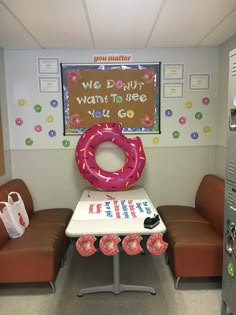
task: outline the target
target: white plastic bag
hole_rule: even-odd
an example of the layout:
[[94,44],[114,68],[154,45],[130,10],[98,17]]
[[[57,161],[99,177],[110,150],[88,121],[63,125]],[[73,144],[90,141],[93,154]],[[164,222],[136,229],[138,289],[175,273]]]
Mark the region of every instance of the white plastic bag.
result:
[[[29,223],[29,219],[27,211],[26,211],[24,203],[21,196],[18,192],[10,192],[8,195],[8,202],[12,204],[17,212],[20,220],[20,224],[24,226],[25,228],[28,227]],[[16,201],[13,201],[12,196],[14,193],[17,197]]]
[[[5,206],[0,212],[0,217],[2,220],[8,233],[10,238],[17,238],[23,235],[27,226],[28,226],[29,222],[28,214],[27,213],[22,199],[19,193],[15,192],[12,192],[8,194],[8,202],[0,202],[0,203],[5,205]],[[17,200],[13,201],[12,197],[10,196],[14,194],[18,195],[17,196]]]

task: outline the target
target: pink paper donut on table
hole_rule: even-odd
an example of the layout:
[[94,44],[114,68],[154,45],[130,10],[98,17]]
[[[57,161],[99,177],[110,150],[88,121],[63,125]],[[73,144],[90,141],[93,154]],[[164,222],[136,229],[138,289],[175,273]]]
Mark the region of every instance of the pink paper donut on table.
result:
[[143,251],[143,249],[140,244],[140,241],[143,239],[141,235],[136,233],[132,233],[125,236],[122,242],[122,247],[125,252],[129,255],[136,255]]
[[96,242],[96,238],[94,235],[88,234],[84,234],[77,239],[76,244],[76,248],[79,254],[80,254],[83,256],[91,256],[97,251],[94,245],[95,240]]
[[147,248],[150,253],[155,255],[159,255],[165,252],[168,246],[168,243],[164,242],[161,233],[155,233],[151,235],[150,235],[148,239],[146,244]]
[[[141,176],[146,160],[144,151],[140,137],[128,138],[123,135],[121,125],[120,123],[107,122],[109,123],[103,123],[97,124],[86,130],[81,136],[77,144],[76,149],[75,156],[79,171],[85,179],[97,189],[107,191],[119,191],[127,189],[135,183]],[[123,149],[126,156],[126,161],[123,167],[117,171],[111,172],[106,171],[99,167],[95,158],[96,149],[102,142],[111,142]]]
[[101,252],[107,256],[113,256],[119,252],[117,245],[121,241],[120,237],[116,234],[107,234],[103,236],[102,237],[99,242],[99,245]]

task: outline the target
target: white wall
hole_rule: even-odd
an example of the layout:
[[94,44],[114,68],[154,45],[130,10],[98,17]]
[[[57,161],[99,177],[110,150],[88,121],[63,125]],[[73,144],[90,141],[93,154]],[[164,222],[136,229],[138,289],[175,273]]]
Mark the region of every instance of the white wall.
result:
[[[203,174],[215,172],[215,149],[213,145],[212,147],[183,147],[179,148],[175,147],[163,148],[156,149],[152,148],[145,149],[147,163],[141,179],[137,184],[144,186],[150,197],[155,205],[162,204],[184,203],[189,205],[193,204],[195,192]],[[82,190],[89,186],[78,171],[74,159],[74,150],[21,150],[12,152],[13,177],[18,177],[23,179],[28,183],[34,198],[35,204],[37,208],[61,206],[68,206],[74,208],[79,197],[81,196]],[[116,152],[114,152],[114,161]]]
[[[162,78],[162,87],[167,83],[175,84],[182,83],[184,88],[183,97],[164,98],[163,87],[161,93],[161,135],[141,135],[145,147],[180,146],[197,146],[216,145],[216,119],[218,104],[217,94],[218,90],[218,48],[172,49],[125,50],[121,53],[131,55],[134,62],[156,62],[161,61],[162,65],[169,64],[184,64],[184,79],[169,80]],[[59,50],[29,50],[25,51],[13,50],[5,50],[7,95],[9,112],[10,142],[12,150],[21,149],[31,150],[40,149],[63,149],[63,140],[69,140],[72,149],[77,143],[77,137],[63,137],[62,111],[62,93],[40,93],[39,88],[39,79],[43,77],[57,77],[60,81],[60,75],[38,75],[37,70],[37,57],[59,58],[62,63],[91,63],[94,55],[97,51]],[[205,90],[189,90],[189,74],[210,74],[210,88]],[[56,130],[57,135],[53,138],[47,135],[50,129]],[[34,107],[37,103],[42,108],[41,112],[36,112]],[[50,105],[52,100],[56,100],[59,106],[55,107]],[[43,131],[37,132],[33,129],[39,124]],[[199,135],[196,140],[190,136],[194,131]],[[177,139],[171,134],[176,130],[180,135]],[[209,98],[209,104],[203,104],[203,98]],[[27,145],[25,139],[32,139],[32,145]],[[179,120],[183,116],[187,123],[181,124]],[[195,113],[200,113],[203,118],[197,119]],[[52,117],[54,121],[47,121],[48,116]],[[17,124],[15,120],[21,120],[23,124]],[[167,115],[166,111],[172,111],[172,115]]]
[[[155,205],[181,203],[193,206],[196,189],[203,175],[207,173],[214,173],[216,166],[215,152],[216,142],[216,120],[218,108],[218,62],[219,52],[218,48],[202,48],[198,49],[162,49],[140,50],[126,50],[122,52],[132,54],[134,62],[149,62],[160,61],[164,63],[181,63],[185,64],[184,91],[183,99],[161,99],[161,117],[162,133],[158,136],[160,141],[153,146],[153,136],[143,137],[146,156],[146,166],[141,179],[136,184],[144,186]],[[66,206],[74,208],[84,188],[89,186],[78,171],[75,163],[74,152],[78,137],[70,138],[71,146],[65,149],[61,144],[64,138],[62,132],[62,112],[58,111],[54,116],[60,120],[60,135],[50,149],[46,139],[35,134],[36,146],[27,147],[19,135],[20,131],[15,124],[15,113],[23,109],[17,104],[20,98],[27,100],[24,109],[26,119],[30,118],[33,124],[36,118],[33,106],[38,103],[47,104],[55,95],[43,95],[39,94],[37,85],[38,79],[36,67],[36,58],[40,56],[58,56],[62,62],[79,62],[90,63],[94,53],[104,53],[108,51],[77,51],[73,50],[63,51],[18,51],[6,50],[5,53],[7,105],[9,112],[10,140],[12,164],[12,177],[18,177],[24,179],[28,185],[34,198],[36,208],[60,206]],[[188,91],[188,73],[211,73],[211,89],[207,91]],[[114,167],[117,163],[116,157],[117,151],[107,148],[102,149],[104,156],[111,155],[110,161]],[[188,137],[194,127],[199,128],[200,138],[196,141],[190,141]],[[196,121],[194,114],[200,107],[203,112],[204,121]],[[177,127],[183,137],[176,141],[172,138],[172,133]],[[179,124],[178,119],[181,115],[186,115],[189,123],[184,126]],[[211,125],[211,134],[203,134],[202,129],[206,123]],[[201,102],[202,98],[206,96],[210,98],[210,106],[205,108]],[[168,107],[172,109],[174,114],[171,119],[166,118],[165,111]],[[187,102],[192,102],[193,106],[189,109],[185,106]],[[33,128],[27,130],[27,134],[32,134]],[[61,107],[60,95],[57,95]]]

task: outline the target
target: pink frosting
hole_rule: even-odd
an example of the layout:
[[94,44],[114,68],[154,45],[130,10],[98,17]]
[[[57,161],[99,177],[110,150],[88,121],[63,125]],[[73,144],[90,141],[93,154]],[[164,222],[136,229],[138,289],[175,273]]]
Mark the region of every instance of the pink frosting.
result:
[[102,236],[102,237],[99,242],[99,246],[102,253],[108,256],[112,256],[118,253],[119,251],[117,245],[121,240],[119,236],[116,234],[109,234]]
[[[76,147],[75,158],[80,172],[85,179],[96,188],[106,191],[119,191],[128,189],[131,186],[139,179],[142,173],[146,160],[144,151],[140,137],[128,138],[123,135],[121,129],[121,124],[109,122],[110,123],[103,123],[97,124],[86,130],[81,136]],[[107,141],[114,143],[124,150],[126,157],[126,164],[119,170],[112,172],[105,171],[98,166],[95,157],[96,148],[102,143]]]
[[141,248],[140,241],[142,240],[142,236],[141,235],[136,233],[132,233],[125,236],[122,242],[122,247],[125,252],[129,255],[136,255],[143,251],[142,246]]
[[94,235],[90,234],[85,234],[78,238],[76,242],[76,248],[79,254],[80,254],[83,256],[91,256],[97,251],[95,247],[94,246],[94,242],[96,241],[96,237]]
[[162,238],[162,234],[158,233],[153,233],[155,234],[150,235],[147,241],[147,245],[146,243],[147,248],[150,253],[155,255],[159,255],[165,252],[168,246],[168,243],[164,242]]

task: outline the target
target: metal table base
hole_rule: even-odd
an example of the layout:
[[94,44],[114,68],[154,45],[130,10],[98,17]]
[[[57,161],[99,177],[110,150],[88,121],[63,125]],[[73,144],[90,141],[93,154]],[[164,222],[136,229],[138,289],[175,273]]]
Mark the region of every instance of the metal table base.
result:
[[146,292],[148,292],[154,295],[156,294],[156,292],[155,288],[147,286],[134,285],[122,284],[120,282],[120,268],[119,263],[120,265],[119,257],[119,253],[117,253],[117,254],[113,256],[113,283],[109,284],[110,285],[91,287],[87,288],[83,288],[79,290],[78,295],[80,297],[86,294],[92,293],[107,292],[111,292],[115,294],[118,294],[125,291]]

